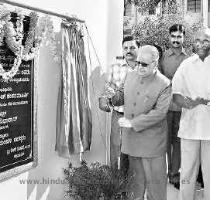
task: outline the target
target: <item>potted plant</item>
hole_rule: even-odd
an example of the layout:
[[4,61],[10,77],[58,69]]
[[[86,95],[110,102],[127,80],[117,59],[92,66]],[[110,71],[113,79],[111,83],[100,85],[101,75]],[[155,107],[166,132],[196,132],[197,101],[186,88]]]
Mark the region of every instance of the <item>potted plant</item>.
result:
[[117,169],[113,169],[107,165],[102,165],[98,162],[90,164],[90,166],[83,160],[80,167],[73,167],[71,163],[69,165],[64,171],[66,181],[68,185],[67,195],[69,199],[80,200],[121,200],[125,199],[126,188],[127,182],[127,178],[124,177],[122,171]]

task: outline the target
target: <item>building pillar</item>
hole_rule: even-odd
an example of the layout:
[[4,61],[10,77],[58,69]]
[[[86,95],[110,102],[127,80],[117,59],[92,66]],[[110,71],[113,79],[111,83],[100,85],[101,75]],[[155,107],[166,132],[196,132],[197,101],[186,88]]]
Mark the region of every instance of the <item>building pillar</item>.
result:
[[208,0],[203,0],[202,3],[202,15],[204,20],[203,23],[205,27],[208,27]]

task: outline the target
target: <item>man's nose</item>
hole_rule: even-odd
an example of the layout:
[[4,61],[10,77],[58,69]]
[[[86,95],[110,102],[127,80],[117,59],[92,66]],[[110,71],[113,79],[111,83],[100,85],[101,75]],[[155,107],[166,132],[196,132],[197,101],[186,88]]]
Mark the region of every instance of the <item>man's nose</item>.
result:
[[202,48],[202,46],[203,46],[201,42],[197,42],[196,45],[197,48]]

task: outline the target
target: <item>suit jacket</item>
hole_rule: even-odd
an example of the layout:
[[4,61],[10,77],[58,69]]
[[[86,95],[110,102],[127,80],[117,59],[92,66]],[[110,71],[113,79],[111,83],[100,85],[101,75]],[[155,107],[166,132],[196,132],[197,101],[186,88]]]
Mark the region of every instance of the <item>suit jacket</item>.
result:
[[140,157],[155,157],[160,156],[166,153],[167,139],[167,125],[166,116],[170,103],[172,97],[170,80],[163,75],[158,71],[154,75],[147,78],[141,78],[136,71],[128,73],[125,81],[124,90],[117,93],[112,99],[112,103],[116,105],[124,99],[124,114],[126,118],[130,119],[132,124],[132,128],[122,128],[122,152],[127,154],[131,156]]

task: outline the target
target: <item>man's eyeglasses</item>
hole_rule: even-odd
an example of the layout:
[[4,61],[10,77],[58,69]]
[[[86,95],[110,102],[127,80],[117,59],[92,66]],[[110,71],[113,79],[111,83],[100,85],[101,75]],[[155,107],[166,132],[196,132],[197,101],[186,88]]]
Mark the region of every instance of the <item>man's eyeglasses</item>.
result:
[[152,63],[148,64],[143,62],[137,61],[136,60],[136,65],[139,66],[141,65],[143,67],[149,67],[147,66],[151,64]]
[[209,45],[210,44],[210,40],[208,40],[206,39],[202,41],[198,39],[194,41],[196,42],[194,43],[198,43],[202,45]]

